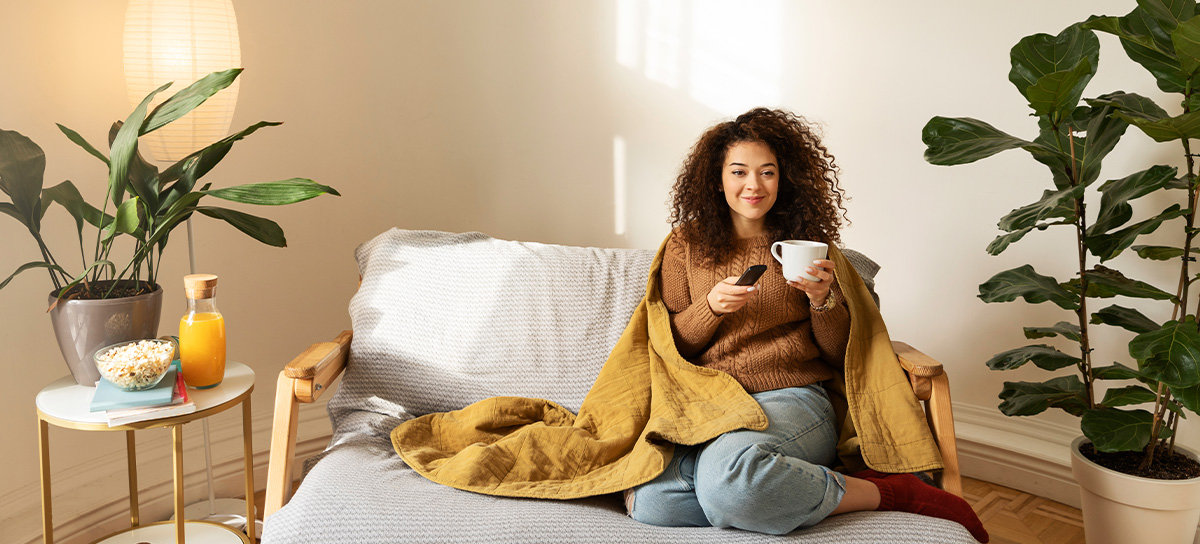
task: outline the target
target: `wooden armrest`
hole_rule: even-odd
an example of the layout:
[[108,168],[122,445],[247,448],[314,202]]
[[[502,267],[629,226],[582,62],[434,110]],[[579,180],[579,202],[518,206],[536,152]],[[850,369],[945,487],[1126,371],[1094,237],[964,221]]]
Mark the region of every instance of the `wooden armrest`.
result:
[[940,450],[944,467],[938,479],[943,490],[962,497],[961,473],[959,468],[948,377],[941,363],[903,342],[891,342],[902,368],[908,373],[913,392],[924,404],[927,421]]
[[901,342],[892,342],[893,348],[899,359],[901,365],[907,373],[913,376],[926,377],[932,377],[943,374],[944,370],[942,364],[925,354],[905,343]]
[[296,444],[299,404],[314,402],[340,374],[346,365],[353,332],[344,330],[334,341],[314,344],[286,365],[278,376],[265,496],[264,519],[282,507],[291,495],[291,476]]
[[343,331],[334,341],[314,344],[287,364],[283,372],[286,377],[295,379],[295,396],[301,402],[314,402],[345,367],[352,335],[352,331]]

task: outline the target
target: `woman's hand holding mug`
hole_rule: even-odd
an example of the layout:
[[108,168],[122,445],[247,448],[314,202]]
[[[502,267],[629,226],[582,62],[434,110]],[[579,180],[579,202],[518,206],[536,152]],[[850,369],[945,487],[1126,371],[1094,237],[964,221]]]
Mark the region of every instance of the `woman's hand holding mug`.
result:
[[813,266],[806,268],[806,273],[816,278],[816,282],[803,277],[796,281],[787,281],[788,285],[804,291],[808,297],[811,305],[818,308],[825,305],[831,289],[834,275],[833,273],[835,265],[832,261],[823,259],[813,260]]
[[812,306],[821,307],[825,305],[832,285],[834,263],[826,258],[828,249],[827,243],[802,240],[786,240],[773,243],[770,253],[782,264],[783,273],[788,285],[806,292]]

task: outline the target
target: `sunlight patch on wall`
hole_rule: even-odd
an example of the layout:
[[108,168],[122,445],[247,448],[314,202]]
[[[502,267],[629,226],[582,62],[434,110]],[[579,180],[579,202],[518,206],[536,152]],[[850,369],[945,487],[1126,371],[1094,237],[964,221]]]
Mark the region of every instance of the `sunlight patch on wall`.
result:
[[626,196],[627,192],[626,159],[626,142],[624,138],[618,135],[613,138],[613,167],[614,185],[613,189],[614,207],[614,231],[616,235],[624,235],[626,231]]
[[783,4],[780,0],[733,4],[712,0],[692,3],[689,93],[697,101],[719,112],[733,115],[759,105],[779,105],[782,97],[783,34],[782,25]]
[[750,3],[731,3],[720,0],[616,0],[616,63],[668,88],[684,90],[692,100],[722,114],[736,114],[758,105],[775,106],[781,103],[784,38],[782,20],[784,3],[780,0],[767,0]]

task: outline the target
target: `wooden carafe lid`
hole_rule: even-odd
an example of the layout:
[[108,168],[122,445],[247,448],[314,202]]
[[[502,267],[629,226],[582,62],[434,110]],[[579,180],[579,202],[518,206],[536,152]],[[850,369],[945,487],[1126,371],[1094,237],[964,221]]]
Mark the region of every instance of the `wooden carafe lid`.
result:
[[209,274],[191,274],[184,277],[185,291],[185,297],[195,300],[200,299],[213,298],[218,279],[217,275]]

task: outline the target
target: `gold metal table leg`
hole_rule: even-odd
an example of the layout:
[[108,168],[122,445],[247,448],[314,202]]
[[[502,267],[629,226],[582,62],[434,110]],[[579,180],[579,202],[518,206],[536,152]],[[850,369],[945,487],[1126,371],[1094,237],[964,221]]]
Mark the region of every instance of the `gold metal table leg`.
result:
[[45,544],[53,544],[53,530],[49,457],[48,428],[47,422],[39,417],[38,438],[39,436],[40,472],[41,488],[42,494],[41,498],[43,525],[43,540]]
[[136,451],[134,431],[128,430],[126,433],[127,457],[128,465],[128,477],[130,493],[130,506],[131,528],[139,526],[138,488],[136,464]]
[[242,405],[243,432],[244,442],[244,461],[247,514],[246,532],[250,542],[254,542],[256,537],[255,525],[255,490],[253,482],[253,458],[251,416],[251,406],[250,395],[246,395]]
[[182,423],[172,426],[174,477],[174,501],[176,536],[176,544],[185,544],[184,496],[183,491],[183,466],[182,462],[183,442]]

